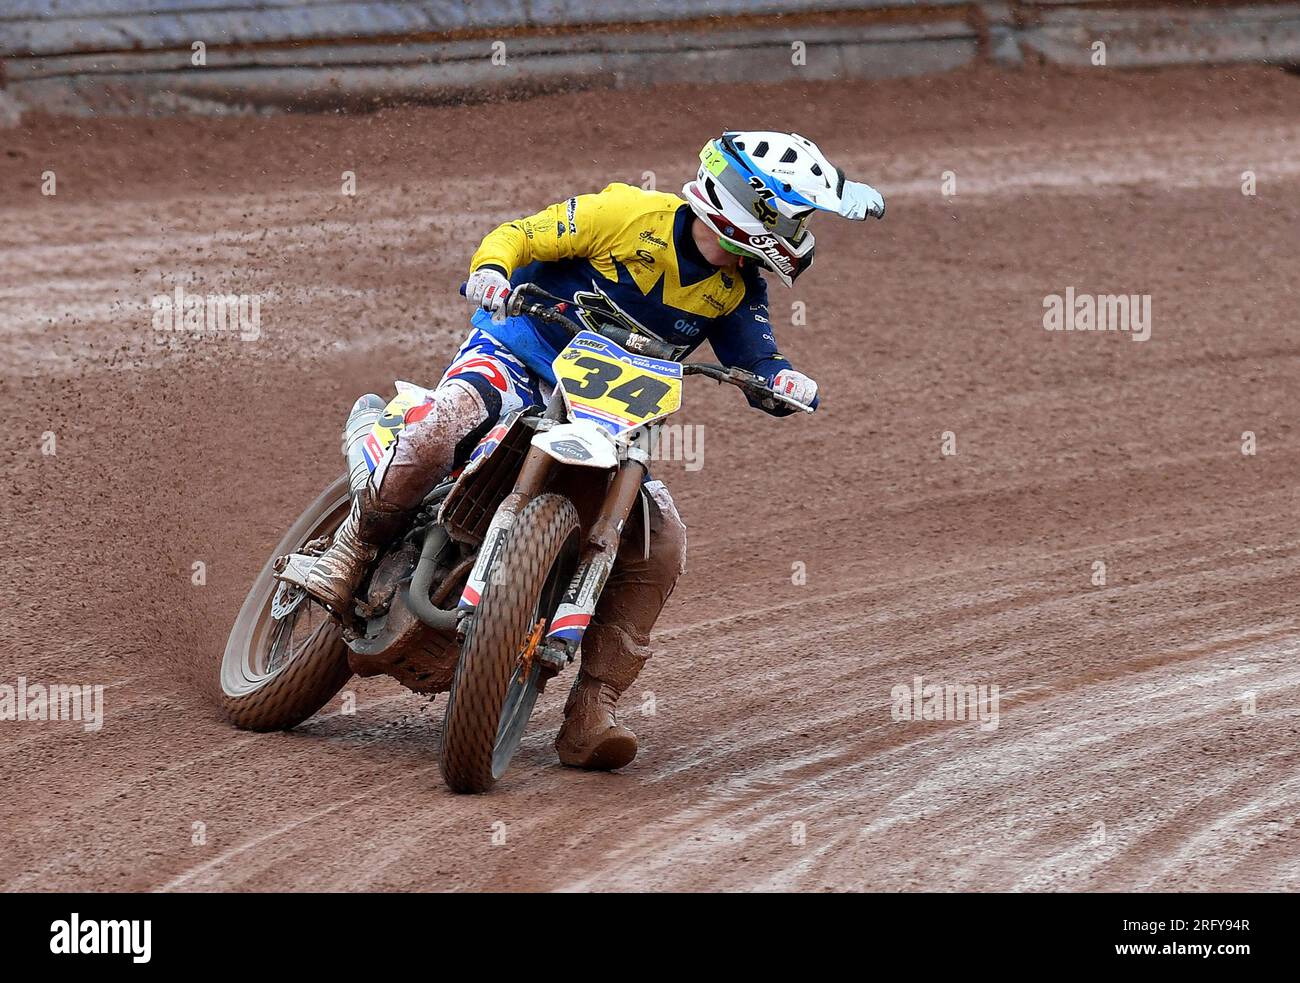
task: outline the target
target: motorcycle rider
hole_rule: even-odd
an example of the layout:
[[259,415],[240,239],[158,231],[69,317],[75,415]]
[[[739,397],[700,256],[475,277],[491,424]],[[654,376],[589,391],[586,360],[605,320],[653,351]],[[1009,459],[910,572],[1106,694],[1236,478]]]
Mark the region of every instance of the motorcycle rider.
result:
[[[760,271],[775,274],[788,288],[813,263],[814,239],[806,224],[815,211],[830,211],[853,220],[884,216],[884,199],[867,184],[849,181],[812,142],[792,132],[728,132],[704,145],[696,178],[683,187],[684,198],[615,183],[598,193],[577,195],[528,217],[502,224],[486,236],[472,257],[466,290],[473,328],[428,401],[408,412],[401,432],[306,580],[309,593],[338,612],[346,610],[377,553],[404,528],[427,493],[456,468],[499,419],[520,408],[543,405],[556,381],[550,364],[569,339],[563,328],[525,316],[507,316],[506,304],[512,285],[530,282],[597,313],[579,316],[632,329],[675,346],[678,361],[707,339],[720,362],[759,374],[776,390],[814,409],[818,405],[817,384],[779,353],[768,318],[766,287]],[[615,719],[615,702],[637,677],[649,655],[649,634],[685,566],[685,527],[663,482],[649,479],[644,487],[650,501],[650,553],[644,557],[641,509],[634,509],[619,555],[581,646],[581,662],[555,746],[563,764],[613,770],[633,760],[637,738]],[[777,403],[765,411],[781,417],[794,410]]]

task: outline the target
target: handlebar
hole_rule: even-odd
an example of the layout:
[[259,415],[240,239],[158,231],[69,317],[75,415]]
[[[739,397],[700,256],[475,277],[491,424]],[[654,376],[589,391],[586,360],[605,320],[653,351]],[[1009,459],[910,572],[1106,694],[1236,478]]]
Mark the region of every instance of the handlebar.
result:
[[[507,316],[529,315],[564,328],[574,335],[588,329],[563,313],[570,308],[582,310],[582,305],[554,295],[530,282],[512,287],[506,306]],[[691,362],[682,364],[683,375],[702,375],[718,382],[733,385],[768,409],[781,404],[806,413],[813,413],[812,408],[773,390],[763,377],[736,367],[726,367],[719,364]],[[672,360],[676,350],[672,345],[615,325],[603,325],[595,331],[628,350],[657,359]],[[461,283],[460,294],[465,296],[467,283]]]

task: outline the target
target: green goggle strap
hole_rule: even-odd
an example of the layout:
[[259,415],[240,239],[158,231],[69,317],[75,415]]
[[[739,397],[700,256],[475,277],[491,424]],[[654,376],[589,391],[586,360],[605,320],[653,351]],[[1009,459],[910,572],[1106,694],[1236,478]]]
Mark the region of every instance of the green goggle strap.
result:
[[753,252],[736,245],[720,237],[719,242],[721,248],[730,253],[746,258],[761,261],[760,257]]

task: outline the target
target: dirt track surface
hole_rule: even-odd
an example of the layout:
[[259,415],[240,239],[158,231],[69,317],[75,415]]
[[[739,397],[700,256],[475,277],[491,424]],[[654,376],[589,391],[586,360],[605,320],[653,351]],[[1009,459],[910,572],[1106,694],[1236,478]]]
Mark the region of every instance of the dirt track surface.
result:
[[[551,750],[563,687],[548,692],[512,771],[490,797],[455,798],[440,785],[435,758],[442,709],[384,679],[355,683],[356,715],[330,710],[287,735],[237,733],[220,719],[213,692],[221,646],[248,584],[283,528],[340,469],[337,431],[356,394],[436,377],[466,325],[456,286],[477,239],[495,223],[614,179],[680,186],[702,141],[725,126],[754,125],[752,89],[553,97],[521,105],[391,111],[370,117],[72,123],[39,119],[0,135],[0,380],[5,448],[0,681],[106,684],[106,725],[0,721],[0,886],[10,890],[600,889],[1300,889],[1300,429],[1300,115],[1300,77],[1267,70],[1002,76],[980,72],[929,80],[781,90],[768,124],[800,130],[888,197],[888,219],[866,227],[822,220],[817,265],[792,296],[773,284],[774,321],[785,351],[823,386],[825,408],[810,419],[773,420],[747,410],[732,391],[691,385],[681,421],[705,425],[704,468],[662,465],[690,531],[689,570],[662,619],[655,657],[623,703],[643,750],[619,775],[563,770]],[[180,283],[190,291],[262,294],[261,338],[154,337],[148,300]],[[1075,290],[1152,295],[1152,339],[1043,330],[1043,297]],[[1000,687],[999,723],[893,720],[891,689],[923,681]],[[807,326],[787,325],[790,299],[807,302]],[[357,197],[339,195],[342,171],[357,172]],[[57,197],[39,195],[43,170],[56,171]],[[939,194],[943,171],[956,173],[956,197]],[[1258,195],[1241,194],[1244,170],[1256,172]],[[57,454],[41,454],[43,432],[56,433]]]

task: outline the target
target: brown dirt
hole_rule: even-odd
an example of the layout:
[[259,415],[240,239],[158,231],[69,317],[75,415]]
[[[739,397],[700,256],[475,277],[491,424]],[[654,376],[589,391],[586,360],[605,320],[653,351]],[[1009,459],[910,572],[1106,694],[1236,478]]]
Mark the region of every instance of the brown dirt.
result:
[[[681,421],[706,425],[704,469],[662,465],[690,530],[690,568],[663,618],[655,657],[624,703],[643,751],[616,776],[563,770],[551,751],[563,686],[547,694],[513,769],[490,797],[455,798],[438,783],[440,709],[383,679],[356,684],[357,714],[326,713],[282,736],[239,733],[221,721],[212,695],[222,643],[249,581],[295,513],[341,470],[337,431],[355,394],[435,378],[466,324],[456,287],[477,238],[495,222],[614,179],[676,188],[711,132],[758,123],[752,88],[556,96],[519,105],[390,111],[367,117],[75,122],[35,119],[0,135],[0,390],[5,446],[0,682],[105,683],[106,726],[0,721],[0,887],[14,889],[1300,889],[1300,501],[1300,345],[1295,327],[1300,226],[1300,76],[1252,68],[1233,72],[999,74],[983,71],[871,85],[784,87],[769,101],[771,126],[795,126],[887,194],[889,218],[866,227],[823,221],[821,259],[794,295],[773,292],[783,348],[824,386],[824,411],[780,422],[748,411],[731,391],[693,385]],[[154,337],[148,299],[180,282],[195,291],[263,294],[261,339]],[[1153,338],[1044,332],[1042,299],[1065,289],[1152,295]],[[891,689],[921,675],[929,682],[1000,686],[1000,726],[891,719]],[[807,302],[807,326],[784,326],[790,299]],[[341,171],[357,172],[358,197],[339,195]],[[57,197],[39,195],[45,169],[57,173]],[[1240,193],[1244,170],[1257,172],[1258,196]],[[957,197],[939,195],[945,170],[956,172]],[[942,432],[956,434],[957,456],[940,455]],[[39,453],[44,431],[57,434],[57,455]],[[1257,434],[1258,454],[1240,452],[1246,430]]]

